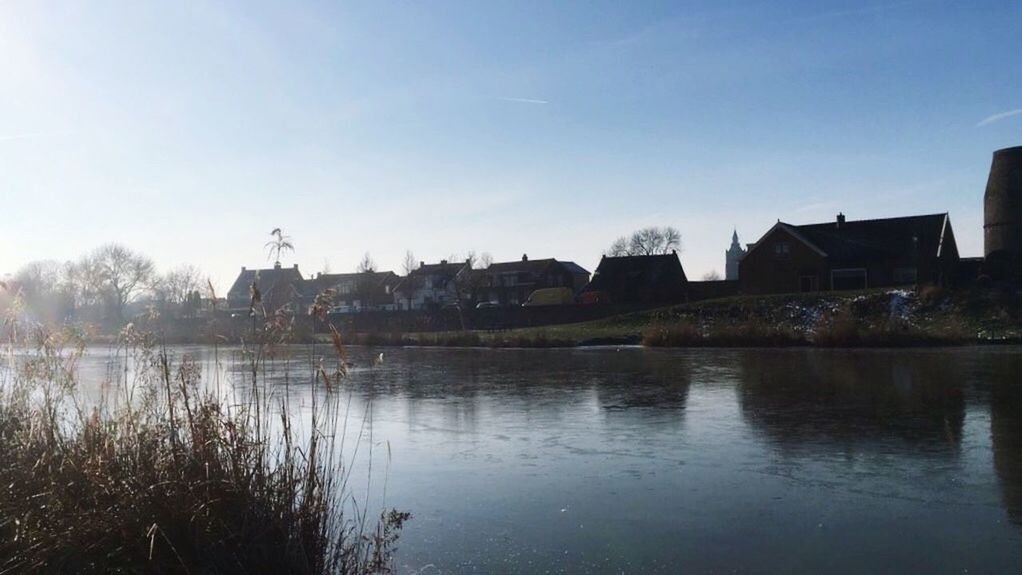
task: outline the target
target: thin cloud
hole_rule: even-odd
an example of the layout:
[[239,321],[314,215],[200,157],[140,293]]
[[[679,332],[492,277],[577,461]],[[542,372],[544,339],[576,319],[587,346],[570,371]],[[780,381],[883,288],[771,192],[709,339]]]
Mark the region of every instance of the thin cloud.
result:
[[1022,109],[1015,109],[995,114],[994,114],[984,119],[975,125],[977,127],[982,127],[1018,115],[1022,115]]
[[509,97],[498,97],[497,99],[504,101],[520,103],[534,104],[543,105],[549,104],[549,101],[540,99],[525,98]]

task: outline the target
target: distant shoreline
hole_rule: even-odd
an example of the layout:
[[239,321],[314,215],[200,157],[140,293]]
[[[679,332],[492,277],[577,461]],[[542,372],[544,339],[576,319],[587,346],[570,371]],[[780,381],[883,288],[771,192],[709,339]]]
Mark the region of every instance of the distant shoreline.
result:
[[[759,296],[740,296],[702,301],[618,315],[592,321],[502,330],[485,330],[351,333],[340,330],[342,341],[345,345],[489,348],[562,348],[634,345],[653,347],[715,347],[719,348],[764,347],[805,347],[880,348],[986,346],[1022,343],[1022,295],[1012,290],[948,290],[926,286],[915,288]],[[194,338],[180,332],[162,338],[157,329],[156,338],[167,344],[213,344],[211,331]],[[333,342],[329,333],[294,333],[288,341],[292,343]],[[233,337],[216,336],[217,344],[243,343],[246,333],[235,331]],[[116,343],[115,336],[100,336],[91,340],[98,343]]]

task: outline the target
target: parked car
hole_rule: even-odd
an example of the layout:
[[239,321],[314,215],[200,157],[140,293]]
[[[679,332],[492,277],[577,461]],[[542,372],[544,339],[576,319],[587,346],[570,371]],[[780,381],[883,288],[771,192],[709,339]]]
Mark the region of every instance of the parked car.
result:
[[485,302],[481,302],[476,305],[476,309],[490,309],[499,308],[500,306],[498,302],[487,301]]
[[566,287],[560,287],[556,288],[545,288],[536,290],[531,293],[526,302],[522,304],[525,307],[532,307],[558,305],[568,305],[574,303],[574,298],[572,290]]

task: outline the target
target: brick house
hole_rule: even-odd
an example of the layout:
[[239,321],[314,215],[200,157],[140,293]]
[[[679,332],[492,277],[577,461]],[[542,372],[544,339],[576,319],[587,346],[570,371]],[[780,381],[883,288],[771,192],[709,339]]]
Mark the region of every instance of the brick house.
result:
[[793,225],[779,221],[756,242],[751,244],[740,262],[739,277],[743,293],[752,294],[784,293],[867,288],[925,283],[942,284],[951,279],[959,259],[958,249],[947,213],[928,215],[855,221],[847,221],[841,213],[834,222],[806,225]]

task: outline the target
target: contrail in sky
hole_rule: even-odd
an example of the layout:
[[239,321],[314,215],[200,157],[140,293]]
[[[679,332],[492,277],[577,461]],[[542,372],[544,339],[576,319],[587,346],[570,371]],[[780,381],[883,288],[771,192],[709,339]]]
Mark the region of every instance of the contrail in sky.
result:
[[976,127],[982,127],[1008,118],[1022,114],[1022,109],[1016,109],[1008,111],[994,114],[977,123]]
[[544,105],[550,103],[546,100],[527,98],[503,97],[499,97],[498,99],[503,101],[523,103],[534,104],[540,104]]

